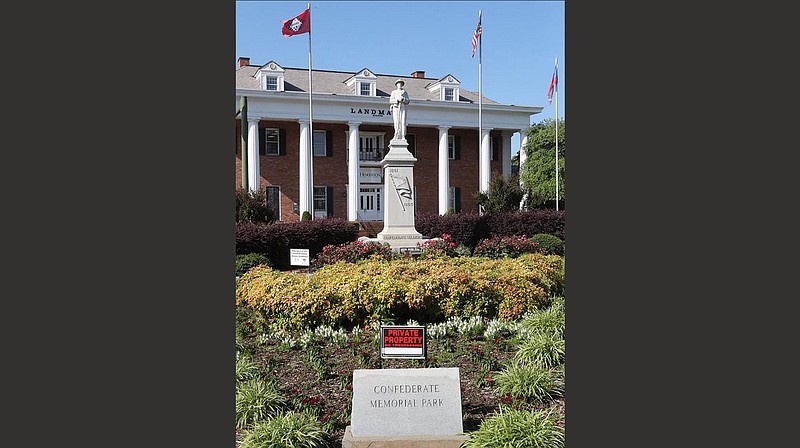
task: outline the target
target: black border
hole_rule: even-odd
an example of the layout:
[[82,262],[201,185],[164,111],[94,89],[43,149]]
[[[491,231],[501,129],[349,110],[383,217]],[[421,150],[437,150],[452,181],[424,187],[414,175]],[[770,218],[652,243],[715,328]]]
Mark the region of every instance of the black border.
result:
[[[380,354],[382,359],[418,359],[427,360],[427,328],[423,325],[418,326],[400,325],[381,325],[380,330],[380,340],[379,344]],[[389,355],[385,355],[384,351],[385,347],[384,342],[384,329],[422,329],[422,356]]]

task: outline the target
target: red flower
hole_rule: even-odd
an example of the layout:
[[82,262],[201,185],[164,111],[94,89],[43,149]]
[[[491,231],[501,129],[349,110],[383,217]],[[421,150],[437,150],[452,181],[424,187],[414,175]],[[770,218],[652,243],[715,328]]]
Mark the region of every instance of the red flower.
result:
[[346,389],[351,390],[352,388],[352,386],[348,384],[348,385],[345,386]]

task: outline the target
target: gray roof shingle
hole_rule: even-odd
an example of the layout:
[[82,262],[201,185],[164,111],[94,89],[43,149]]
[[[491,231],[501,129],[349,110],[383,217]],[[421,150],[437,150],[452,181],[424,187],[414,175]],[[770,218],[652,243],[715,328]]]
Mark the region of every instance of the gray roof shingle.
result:
[[[388,75],[373,73],[377,76],[376,93],[378,97],[389,97],[397,79],[401,79],[405,82],[404,88],[412,99],[439,101],[439,93],[427,91],[426,86],[439,80],[441,78],[416,78],[408,76]],[[338,95],[351,95],[355,96],[353,88],[346,85],[345,81],[352,77],[356,72],[344,72],[321,70],[313,70],[313,88],[315,93],[330,93]],[[308,69],[284,68],[284,91],[308,92]],[[237,89],[260,90],[259,84],[254,76],[261,66],[248,65],[237,69],[236,74],[236,85]],[[460,102],[478,102],[478,93],[467,90],[462,87],[460,89]],[[483,96],[483,104],[500,104]]]

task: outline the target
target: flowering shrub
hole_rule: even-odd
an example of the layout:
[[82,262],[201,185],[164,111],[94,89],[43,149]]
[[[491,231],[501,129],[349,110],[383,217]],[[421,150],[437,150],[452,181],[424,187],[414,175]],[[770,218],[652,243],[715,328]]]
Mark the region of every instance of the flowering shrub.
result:
[[563,293],[564,278],[562,257],[537,254],[527,254],[515,259],[457,258],[407,259],[386,260],[375,258],[352,264],[340,263],[324,266],[310,276],[282,272],[257,265],[238,280],[236,295],[238,304],[246,304],[260,312],[267,322],[277,328],[296,330],[324,325],[351,328],[383,320],[402,322],[412,319],[424,323],[442,322],[452,317],[483,317],[488,319],[517,320],[527,313],[548,304],[551,296]]
[[358,240],[347,244],[335,245],[327,245],[323,247],[322,251],[312,262],[313,267],[318,268],[328,264],[333,264],[341,261],[350,263],[354,263],[358,261],[368,259],[375,255],[385,260],[390,260],[392,256],[391,246],[387,243],[365,242]]
[[474,255],[477,256],[492,258],[515,258],[524,253],[532,253],[537,251],[538,244],[528,239],[525,234],[520,236],[510,236],[494,237],[482,240],[475,247]]
[[420,257],[427,259],[439,257],[454,257],[458,256],[456,249],[456,244],[449,234],[443,233],[440,238],[436,239],[426,240],[421,243],[416,243],[420,251]]

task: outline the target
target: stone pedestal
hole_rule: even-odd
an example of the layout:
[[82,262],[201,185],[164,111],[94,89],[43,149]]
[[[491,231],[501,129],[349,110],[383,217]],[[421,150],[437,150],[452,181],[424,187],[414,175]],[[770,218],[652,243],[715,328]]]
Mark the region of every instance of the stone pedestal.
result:
[[413,164],[416,160],[408,150],[408,144],[405,139],[397,140],[392,139],[389,144],[389,151],[382,161],[382,165],[384,172],[384,195],[385,199],[384,220],[384,228],[377,236],[378,241],[390,244],[393,250],[410,250],[415,251],[418,243],[422,241],[423,236],[416,230],[414,224],[415,204],[416,200],[414,189]]
[[342,442],[342,448],[460,448],[469,437],[467,434],[448,436],[415,436],[353,437],[351,430],[351,426],[347,426],[345,432]]

